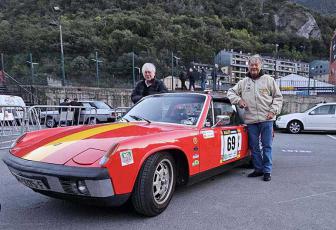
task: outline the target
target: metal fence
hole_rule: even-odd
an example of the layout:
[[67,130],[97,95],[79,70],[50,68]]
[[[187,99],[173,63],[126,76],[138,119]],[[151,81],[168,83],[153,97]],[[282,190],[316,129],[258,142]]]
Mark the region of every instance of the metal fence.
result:
[[[100,122],[112,122],[123,116],[129,109],[129,107],[121,107],[115,108],[111,114],[101,114],[97,113],[97,109],[93,107],[75,106],[60,106],[39,105],[30,107],[14,106],[0,106],[0,149],[5,149],[10,148],[11,145],[18,137],[27,132],[48,128],[69,126],[82,125],[93,125],[98,123],[98,118]],[[103,116],[109,116],[107,117],[101,117]]]

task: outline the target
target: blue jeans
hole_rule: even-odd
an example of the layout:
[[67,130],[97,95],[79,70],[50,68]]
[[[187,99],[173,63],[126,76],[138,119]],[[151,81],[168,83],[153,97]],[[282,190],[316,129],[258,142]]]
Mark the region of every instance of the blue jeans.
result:
[[252,159],[255,170],[259,172],[271,173],[272,169],[272,151],[273,129],[273,121],[267,121],[253,124],[248,124],[248,131],[249,147],[252,153]]

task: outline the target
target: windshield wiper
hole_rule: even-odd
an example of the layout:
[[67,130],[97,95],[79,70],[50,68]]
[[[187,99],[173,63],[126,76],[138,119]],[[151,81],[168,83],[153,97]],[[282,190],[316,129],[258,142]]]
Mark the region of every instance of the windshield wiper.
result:
[[151,121],[142,117],[135,115],[129,115],[130,117],[136,120],[143,120],[149,123],[150,125]]

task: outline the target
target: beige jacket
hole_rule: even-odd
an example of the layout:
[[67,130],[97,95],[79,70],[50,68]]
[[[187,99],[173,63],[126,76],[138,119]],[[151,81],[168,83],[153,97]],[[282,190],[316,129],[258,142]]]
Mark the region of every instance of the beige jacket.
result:
[[[234,87],[229,89],[227,95],[232,104],[237,104],[242,98],[246,103],[248,108],[246,108],[243,117],[246,124],[250,124],[262,122],[267,120],[266,116],[268,112],[272,112],[277,116],[281,111],[283,101],[283,97],[278,86],[275,81],[271,76],[267,75],[262,75],[261,77],[255,80],[251,79],[250,77],[246,77],[238,82]],[[272,120],[276,119],[275,115]]]

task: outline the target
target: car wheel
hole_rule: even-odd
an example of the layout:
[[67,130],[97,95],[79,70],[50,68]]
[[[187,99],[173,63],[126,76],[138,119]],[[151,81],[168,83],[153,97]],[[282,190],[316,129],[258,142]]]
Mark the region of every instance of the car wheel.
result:
[[87,124],[89,125],[93,125],[97,124],[97,119],[95,118],[90,118],[89,120],[88,118]]
[[158,153],[151,156],[146,160],[141,169],[136,182],[134,188],[132,196],[132,203],[136,212],[148,216],[155,216],[159,214],[165,210],[169,204],[175,189],[176,179],[176,173],[175,162],[173,158],[170,154],[166,153]]
[[51,128],[55,127],[56,123],[56,121],[52,118],[48,117],[50,118],[47,118],[46,123],[46,127]]
[[295,134],[300,133],[302,131],[303,127],[301,122],[296,120],[292,120],[294,121],[290,121],[287,127],[287,129],[290,133]]

